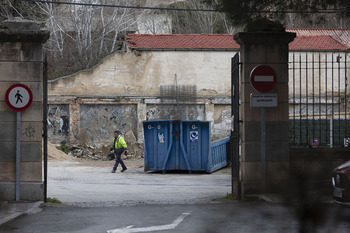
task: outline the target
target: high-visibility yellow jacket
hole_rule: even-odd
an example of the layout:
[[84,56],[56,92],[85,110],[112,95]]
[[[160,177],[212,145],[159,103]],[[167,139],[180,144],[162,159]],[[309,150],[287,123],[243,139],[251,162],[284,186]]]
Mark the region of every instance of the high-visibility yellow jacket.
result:
[[113,143],[114,149],[118,149],[122,148],[127,149],[127,145],[124,139],[124,138],[119,135],[117,138],[114,138]]

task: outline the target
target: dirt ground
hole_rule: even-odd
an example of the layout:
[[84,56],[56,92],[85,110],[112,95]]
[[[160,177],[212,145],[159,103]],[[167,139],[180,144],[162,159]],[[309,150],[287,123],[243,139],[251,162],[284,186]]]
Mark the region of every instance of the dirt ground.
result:
[[[114,165],[114,160],[112,161],[90,160],[88,159],[83,159],[79,158],[69,155],[58,149],[57,149],[55,145],[49,142],[48,143],[48,162],[61,161],[76,161],[79,165],[83,166],[104,167],[110,167]],[[143,158],[139,159],[133,158],[135,159],[128,159],[124,160],[125,163],[127,167],[139,167],[137,168],[143,167],[144,163],[144,162]]]

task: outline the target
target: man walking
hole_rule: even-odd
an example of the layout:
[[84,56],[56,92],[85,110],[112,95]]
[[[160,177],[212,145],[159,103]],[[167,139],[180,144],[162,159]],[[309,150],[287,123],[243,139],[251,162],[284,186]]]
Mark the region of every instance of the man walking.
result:
[[128,169],[127,168],[121,158],[121,154],[125,151],[125,154],[127,154],[127,145],[124,139],[120,134],[121,134],[120,131],[115,131],[114,134],[113,146],[111,149],[111,150],[113,149],[116,157],[116,161],[112,171],[112,173],[115,173],[120,162],[122,168],[121,172],[123,172]]

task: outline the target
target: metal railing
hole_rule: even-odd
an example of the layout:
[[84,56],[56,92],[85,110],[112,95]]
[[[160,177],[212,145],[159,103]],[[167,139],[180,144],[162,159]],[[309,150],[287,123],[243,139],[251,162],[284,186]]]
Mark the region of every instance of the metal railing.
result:
[[348,59],[349,54],[346,52],[340,52],[318,51],[312,52],[292,51],[289,57],[289,102],[290,142],[292,146],[331,147],[340,147],[344,146],[344,138],[350,138],[349,97],[349,93],[347,81],[347,77],[349,64]]

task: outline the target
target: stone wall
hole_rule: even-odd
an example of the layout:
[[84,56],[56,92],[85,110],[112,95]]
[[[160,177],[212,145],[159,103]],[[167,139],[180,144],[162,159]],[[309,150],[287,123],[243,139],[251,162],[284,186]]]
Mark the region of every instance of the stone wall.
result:
[[35,23],[24,21],[3,21],[0,30],[0,69],[1,73],[0,80],[0,127],[2,131],[0,135],[0,200],[11,201],[16,200],[16,129],[17,113],[8,106],[5,101],[5,92],[14,84],[23,84],[29,87],[33,95],[33,101],[29,108],[20,112],[21,119],[20,138],[20,187],[17,193],[20,193],[19,200],[43,200],[44,194],[42,172],[42,136],[43,102],[43,79],[42,44],[48,39],[49,33],[40,29]]
[[181,106],[161,104],[156,98],[151,99],[133,98],[134,99],[122,98],[114,99],[101,97],[97,98],[88,97],[84,98],[63,99],[57,98],[49,100],[48,129],[49,141],[55,144],[59,144],[64,141],[71,145],[85,146],[95,148],[100,153],[108,153],[112,140],[114,131],[119,130],[125,135],[129,135],[126,141],[129,145],[129,154],[135,156],[143,154],[143,144],[144,140],[143,129],[143,121],[154,120],[167,120],[174,119],[179,120],[173,115],[182,110],[185,117],[180,120],[188,120],[211,121],[211,138],[214,140],[229,136],[231,127],[230,106],[227,99],[202,99],[198,102],[194,104]]

